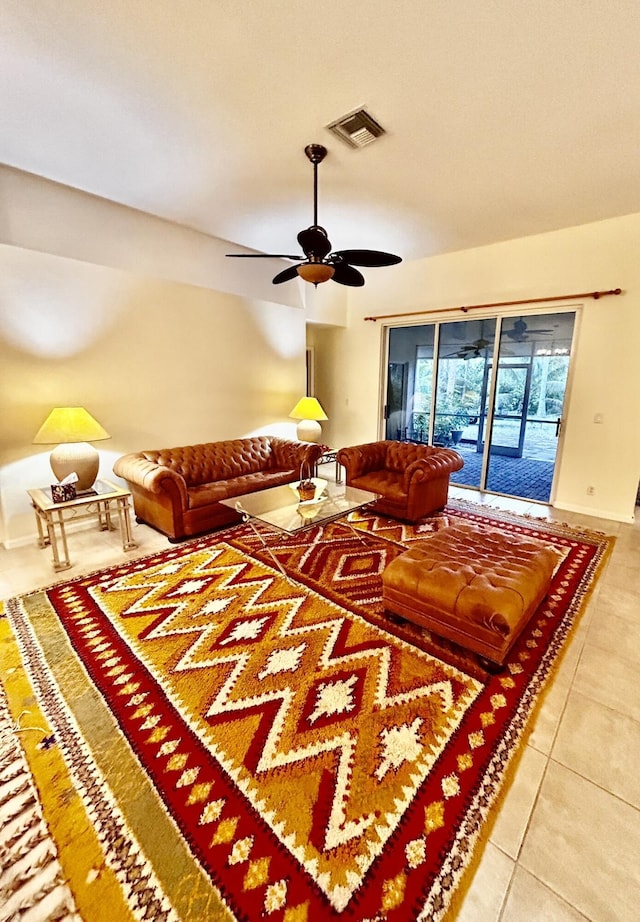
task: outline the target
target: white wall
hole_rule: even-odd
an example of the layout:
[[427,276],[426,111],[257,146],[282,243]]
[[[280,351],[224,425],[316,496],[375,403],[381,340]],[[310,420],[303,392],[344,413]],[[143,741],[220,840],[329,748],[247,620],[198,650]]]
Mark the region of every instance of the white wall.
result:
[[[462,312],[436,315],[438,309],[526,298],[549,297],[549,301],[531,308],[543,313],[559,305],[552,296],[622,288],[623,295],[596,300],[579,298],[561,305],[577,309],[581,315],[575,341],[571,386],[566,406],[566,420],[554,500],[556,507],[623,521],[632,521],[640,469],[640,214],[634,215],[402,264],[372,278],[363,289],[350,291],[347,328],[314,331],[317,367],[321,369],[321,385],[316,390],[331,419],[322,427],[328,441],[337,446],[379,438],[382,397],[383,359],[382,343],[385,324],[401,324],[423,320],[464,317]],[[416,311],[421,316],[372,322],[363,318],[377,314],[397,314]],[[594,414],[603,413],[604,424],[594,424]],[[596,487],[593,497],[586,494],[588,484]]]
[[6,205],[0,250],[0,540],[10,545],[35,536],[35,525],[25,489],[50,483],[49,449],[31,442],[52,406],[84,405],[111,434],[111,440],[95,443],[101,457],[101,477],[112,477],[112,461],[124,452],[227,438],[268,431],[295,437],[295,424],[287,415],[305,389],[305,314],[300,283],[273,288],[270,261],[225,260],[228,244],[16,171],[0,170]]
[[0,215],[0,243],[128,271],[135,274],[184,282],[224,292],[258,298],[303,308],[303,284],[272,286],[271,278],[289,263],[278,260],[260,260],[228,259],[226,253],[251,252],[228,242],[42,178],[0,165],[0,193],[2,204]]

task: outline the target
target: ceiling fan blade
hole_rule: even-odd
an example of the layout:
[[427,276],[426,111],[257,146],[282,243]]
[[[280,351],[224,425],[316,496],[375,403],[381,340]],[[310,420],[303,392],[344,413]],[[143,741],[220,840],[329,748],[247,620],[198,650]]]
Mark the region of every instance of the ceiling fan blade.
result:
[[289,280],[293,279],[297,277],[297,273],[298,265],[294,266],[291,266],[282,271],[275,276],[272,281],[273,284],[280,284]]
[[302,231],[297,235],[297,239],[307,258],[314,257],[317,259],[323,259],[327,256],[331,249],[331,244],[324,229],[316,225],[314,225]]
[[356,269],[343,262],[339,262],[335,264],[335,270],[332,279],[339,284],[352,287],[361,287],[365,284],[365,280],[361,273]]
[[225,256],[233,258],[283,258],[298,261],[303,261],[305,257],[300,255],[280,254],[266,254],[260,253],[244,254],[236,253],[234,254],[225,254]]
[[401,257],[386,252],[364,249],[348,249],[335,252],[332,256],[336,256],[348,263],[352,265],[367,267],[380,267],[393,265],[402,261]]
[[481,354],[479,349],[472,349],[467,351],[459,350],[441,357],[444,358],[453,358],[453,357],[467,361],[466,360],[476,357],[480,357]]

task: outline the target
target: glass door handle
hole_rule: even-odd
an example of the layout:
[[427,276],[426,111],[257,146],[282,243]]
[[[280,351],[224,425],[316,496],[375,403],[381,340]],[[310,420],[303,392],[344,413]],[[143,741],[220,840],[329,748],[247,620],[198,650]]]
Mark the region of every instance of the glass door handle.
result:
[[558,417],[556,422],[555,435],[556,439],[558,437],[561,431],[562,427],[563,421],[561,417]]

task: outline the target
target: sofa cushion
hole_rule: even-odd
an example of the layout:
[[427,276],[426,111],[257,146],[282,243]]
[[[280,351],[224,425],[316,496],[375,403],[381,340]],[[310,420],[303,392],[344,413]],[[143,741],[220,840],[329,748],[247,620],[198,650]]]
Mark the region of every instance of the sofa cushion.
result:
[[359,489],[366,490],[380,494],[392,501],[406,502],[407,495],[403,487],[403,473],[396,473],[390,470],[377,470],[363,475],[356,478],[352,481],[352,485]]
[[290,483],[295,472],[291,471],[264,471],[243,475],[227,480],[223,480],[188,488],[188,505],[190,509],[200,508],[221,500],[259,490]]

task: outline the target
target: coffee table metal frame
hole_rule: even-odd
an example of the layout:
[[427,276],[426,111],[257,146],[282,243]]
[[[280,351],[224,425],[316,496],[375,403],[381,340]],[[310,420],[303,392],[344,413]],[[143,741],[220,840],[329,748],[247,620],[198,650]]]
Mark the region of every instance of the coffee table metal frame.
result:
[[256,527],[256,522],[268,525],[280,532],[292,535],[317,525],[322,525],[333,522],[350,530],[365,544],[362,532],[354,527],[345,517],[350,513],[366,506],[379,498],[379,494],[320,479],[313,478],[316,488],[316,499],[304,502],[299,501],[295,483],[253,492],[238,497],[221,500],[223,504],[235,509],[252,529],[280,571],[285,575],[285,571],[267,543],[263,532]]
[[[96,481],[93,492],[78,495],[74,499],[57,503],[53,501],[50,488],[46,487],[27,490],[35,514],[38,532],[38,543],[41,548],[51,545],[54,571],[66,570],[72,566],[69,556],[66,527],[69,522],[97,517],[100,530],[114,530],[111,505],[115,505],[119,519],[123,547],[125,551],[138,547],[132,537],[129,510],[130,490],[117,486],[108,481]],[[61,558],[56,529],[58,529],[63,553]]]
[[318,469],[319,465],[333,462],[335,465],[335,482],[339,484],[342,482],[342,467],[337,459],[338,449],[329,449],[328,451],[324,452],[316,462],[315,465],[315,473],[318,477]]

